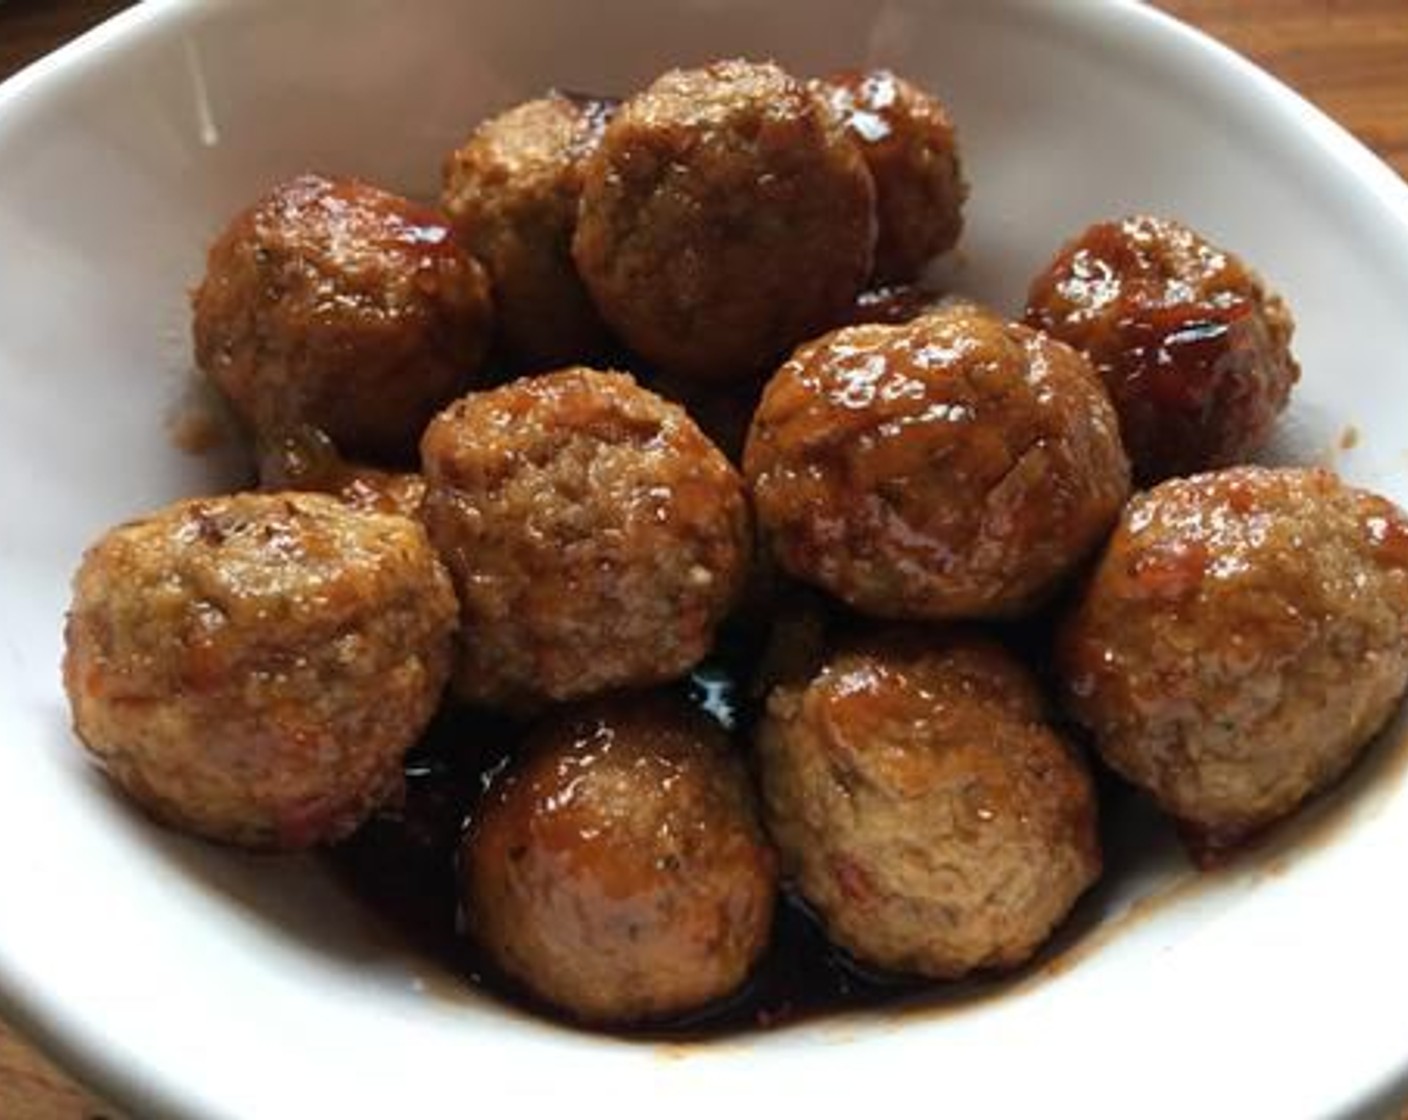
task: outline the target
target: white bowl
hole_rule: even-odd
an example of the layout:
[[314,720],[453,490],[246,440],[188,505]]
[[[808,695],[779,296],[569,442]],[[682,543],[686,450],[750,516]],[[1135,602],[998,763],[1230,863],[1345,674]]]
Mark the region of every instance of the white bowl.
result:
[[[1408,790],[1397,778],[1403,720],[1336,794],[1232,871],[1169,891],[1186,873],[1160,833],[1151,853],[1117,859],[1112,881],[1084,912],[1107,923],[1070,954],[997,995],[925,1012],[848,1017],[697,1047],[632,1043],[566,1031],[457,989],[391,937],[312,860],[249,860],[153,829],[110,794],[71,740],[57,671],[68,578],[87,542],[119,518],[230,480],[230,459],[183,455],[170,440],[169,419],[189,379],[186,291],[201,271],[204,245],[231,213],[277,179],[308,168],[356,174],[416,194],[434,193],[441,157],[481,115],[550,86],[628,92],[665,67],[729,54],[772,55],[801,71],[886,62],[946,96],[958,120],[974,190],[959,279],[969,292],[1015,310],[1030,276],[1060,241],[1096,218],[1145,209],[1179,216],[1248,257],[1292,303],[1304,376],[1275,454],[1336,463],[1351,478],[1408,500],[1408,188],[1342,131],[1247,63],[1152,11],[1127,4],[941,3],[918,0],[618,0],[249,1],[202,4],[172,0],[133,9],[0,88],[0,887],[0,986],[7,1012],[138,1117],[456,1117],[560,1102],[580,1117],[718,1113],[721,1107],[813,1117],[903,1109],[953,1115],[1323,1116],[1382,1105],[1408,1070],[1408,909],[1401,883],[1408,838]],[[1336,450],[1351,425],[1359,437],[1352,451]]]

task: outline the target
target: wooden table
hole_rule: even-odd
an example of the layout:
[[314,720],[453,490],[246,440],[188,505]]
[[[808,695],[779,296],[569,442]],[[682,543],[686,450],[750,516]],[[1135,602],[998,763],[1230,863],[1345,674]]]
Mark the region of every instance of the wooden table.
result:
[[[1260,63],[1323,108],[1408,177],[1408,0],[1161,0],[1162,7],[1206,30]],[[0,1023],[0,1120],[113,1120],[115,1113],[99,1104]],[[121,0],[11,0],[0,5],[0,79],[128,4]]]

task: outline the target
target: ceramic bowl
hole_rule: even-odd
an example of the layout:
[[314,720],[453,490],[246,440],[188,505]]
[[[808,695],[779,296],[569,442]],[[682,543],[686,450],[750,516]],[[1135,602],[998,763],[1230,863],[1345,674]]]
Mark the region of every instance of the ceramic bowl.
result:
[[550,87],[631,92],[664,68],[730,55],[773,56],[799,72],[886,63],[945,97],[959,125],[973,195],[954,281],[969,293],[1015,312],[1030,277],[1062,241],[1096,219],[1142,210],[1177,216],[1246,257],[1291,303],[1304,375],[1271,457],[1332,463],[1353,480],[1408,500],[1408,187],[1335,125],[1243,60],[1152,10],[1129,4],[886,0],[418,0],[155,1],[129,11],[0,87],[0,822],[0,988],[5,1012],[135,1116],[217,1118],[538,1116],[557,1104],[579,1117],[743,1114],[814,1117],[907,1111],[963,1116],[1318,1117],[1381,1107],[1408,1069],[1408,902],[1401,885],[1408,842],[1408,789],[1399,779],[1402,718],[1336,792],[1225,873],[1195,880],[1161,828],[1116,849],[1107,883],[1081,908],[1059,951],[1015,982],[901,1011],[818,1020],[698,1046],[623,1041],[558,1027],[466,990],[397,940],[313,858],[251,859],[155,829],[112,794],[72,740],[58,670],[69,577],[85,545],[110,524],[181,495],[218,490],[238,477],[237,451],[191,456],[172,437],[191,380],[187,293],[202,271],[204,247],[232,213],[278,179],[309,169],[352,174],[416,195],[434,195],[442,157],[481,116]]

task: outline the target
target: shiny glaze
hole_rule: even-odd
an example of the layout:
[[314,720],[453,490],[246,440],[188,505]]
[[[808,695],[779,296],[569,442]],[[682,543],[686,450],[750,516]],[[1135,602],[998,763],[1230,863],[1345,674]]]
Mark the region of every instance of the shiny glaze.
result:
[[304,423],[321,427],[346,453],[384,463],[409,463],[421,430],[434,412],[465,389],[478,371],[489,344],[492,310],[488,279],[479,264],[455,243],[448,225],[431,209],[359,181],[304,175],[279,185],[234,219],[209,250],[205,277],[193,296],[195,363],[220,389],[256,436],[271,437]]
[[465,925],[490,958],[569,1014],[588,1022],[634,1022],[694,1008],[736,990],[766,945],[776,888],[776,861],[761,832],[748,782],[720,727],[676,695],[654,692],[602,698],[552,713],[534,726],[506,770],[492,782],[465,835],[460,854]]
[[811,84],[863,156],[876,189],[877,235],[873,281],[893,283],[914,281],[932,258],[954,246],[963,228],[962,207],[968,192],[960,170],[955,131],[942,104],[930,94],[885,69],[840,71]]
[[[291,230],[317,231],[322,266],[306,273],[312,284],[311,302],[314,313],[334,314],[355,306],[362,313],[393,321],[413,310],[398,300],[378,298],[377,286],[387,279],[381,272],[386,253],[393,253],[408,273],[394,278],[391,290],[404,283],[433,292],[441,283],[438,272],[458,273],[465,268],[464,259],[454,243],[449,225],[433,210],[353,180],[334,180],[305,174],[273,193],[253,221],[268,240],[265,261],[274,264],[274,247]],[[279,296],[282,279],[270,273],[271,297]],[[349,290],[348,279],[356,284],[364,276],[370,283]]]
[[1177,223],[1147,216],[1094,225],[1066,247],[1031,287],[1025,321],[1086,352],[1113,399],[1137,478],[1145,482],[1244,460],[1262,445],[1300,372],[1287,349],[1292,327],[1288,313],[1241,261]]
[[1128,490],[1128,474],[1113,412],[1081,356],[1038,333],[970,305],[951,305],[899,326],[872,324],[843,328],[800,348],[769,383],[753,423],[743,460],[762,533],[783,569],[830,591],[858,609],[882,617],[938,618],[1012,615],[1042,596],[1104,535]]
[[257,448],[259,486],[264,491],[311,491],[332,494],[353,508],[373,512],[417,516],[425,491],[424,479],[419,473],[387,471],[350,462],[341,456],[325,432],[304,424],[278,437],[261,440]]

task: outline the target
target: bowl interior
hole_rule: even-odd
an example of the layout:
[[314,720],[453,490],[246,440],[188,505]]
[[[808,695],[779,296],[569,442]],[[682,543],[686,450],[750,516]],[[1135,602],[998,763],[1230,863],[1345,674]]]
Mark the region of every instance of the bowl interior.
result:
[[[883,62],[945,97],[957,121],[972,193],[965,240],[944,271],[958,289],[1015,313],[1030,277],[1063,240],[1097,218],[1144,210],[1179,217],[1246,257],[1292,305],[1304,378],[1270,456],[1332,464],[1353,479],[1408,501],[1407,383],[1408,190],[1336,129],[1251,68],[1149,11],[1130,6],[927,3],[916,0],[682,0],[678,3],[427,0],[411,9],[383,0],[246,0],[241,4],[148,3],[0,89],[0,658],[0,989],[11,1006],[95,1079],[142,1109],[219,1116],[456,1114],[472,1082],[475,1102],[548,1097],[571,1085],[576,1108],[629,1116],[655,1109],[657,1088],[687,1092],[700,1107],[746,1089],[755,1105],[840,1102],[857,1073],[902,1101],[945,1068],[945,1099],[979,1101],[994,1112],[1041,1104],[1054,1077],[1075,1078],[1095,1112],[1156,1080],[1167,1094],[1154,1111],[1314,1115],[1344,1106],[1390,1077],[1408,1055],[1388,1009],[1408,998],[1408,977],[1373,967],[1398,955],[1408,914],[1383,911],[1377,897],[1408,837],[1402,718],[1348,782],[1253,857],[1192,885],[1164,829],[1135,812],[1112,827],[1142,841],[1117,847],[1108,882],[1081,908],[1066,950],[999,994],[966,989],[928,1009],[829,1021],[697,1048],[628,1043],[544,1025],[464,990],[399,944],[312,859],[253,859],[191,843],[150,827],[110,794],[71,741],[57,670],[69,576],[86,544],[109,525],[178,496],[238,486],[247,467],[235,442],[192,456],[174,438],[191,384],[186,293],[202,272],[204,247],[232,213],[277,180],[307,169],[356,175],[417,196],[435,196],[441,159],[480,117],[549,87],[628,93],[665,68],[730,55],[773,57],[801,73]],[[1313,1024],[1355,1014],[1355,1052],[1327,1054]],[[1199,1077],[1169,1079],[1157,1058],[1172,1046]],[[998,1076],[1021,1053],[1023,1077]],[[1305,1014],[1277,1013],[1289,997]]]

